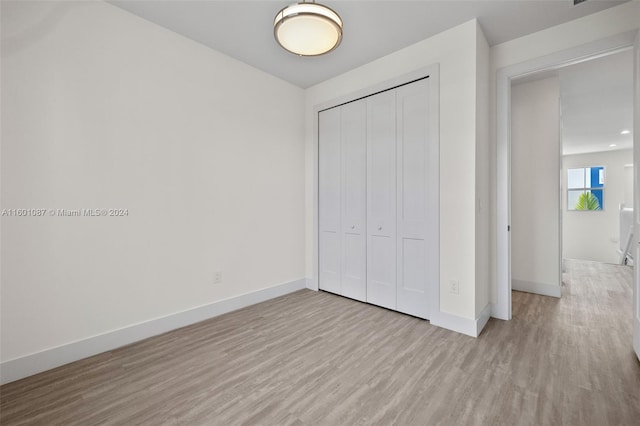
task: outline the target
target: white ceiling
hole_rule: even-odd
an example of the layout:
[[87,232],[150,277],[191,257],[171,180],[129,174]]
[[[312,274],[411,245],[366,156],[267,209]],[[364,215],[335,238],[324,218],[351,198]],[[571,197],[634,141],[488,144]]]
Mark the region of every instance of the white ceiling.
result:
[[326,55],[318,57],[299,57],[280,49],[273,37],[273,19],[278,10],[296,0],[227,1],[185,0],[111,0],[110,3],[271,74],[304,88],[309,87],[474,18],[478,18],[490,45],[496,44],[597,12],[624,2],[616,0],[590,0],[573,7],[573,0],[520,0],[498,1],[480,0],[468,1],[448,0],[444,1],[418,0],[369,1],[359,0],[343,1],[319,0],[340,14],[344,22],[344,38],[338,49]]
[[621,131],[626,129],[632,132],[633,120],[633,51],[629,50],[562,68],[558,72],[560,79],[562,115],[562,142],[564,155],[622,149],[631,149],[633,145],[633,133],[622,135]]

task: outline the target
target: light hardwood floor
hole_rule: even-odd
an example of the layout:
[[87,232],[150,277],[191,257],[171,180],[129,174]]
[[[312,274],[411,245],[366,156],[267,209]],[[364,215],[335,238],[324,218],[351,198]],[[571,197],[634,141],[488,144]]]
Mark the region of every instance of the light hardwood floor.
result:
[[52,425],[162,425],[166,424],[203,425],[303,425],[307,424],[344,425],[379,424],[418,425],[640,425],[640,366],[631,347],[631,268],[580,261],[567,261],[563,299],[513,292],[513,321],[490,320],[478,340],[432,326],[428,322],[326,293],[304,290],[0,387],[2,426],[25,424]]

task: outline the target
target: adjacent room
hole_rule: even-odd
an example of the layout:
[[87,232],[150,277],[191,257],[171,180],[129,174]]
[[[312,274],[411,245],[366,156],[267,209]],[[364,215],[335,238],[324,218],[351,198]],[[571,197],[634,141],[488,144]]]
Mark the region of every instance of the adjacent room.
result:
[[575,259],[614,264],[633,264],[633,256],[628,245],[631,223],[626,221],[627,212],[632,216],[633,206],[633,137],[631,132],[633,124],[633,52],[628,50],[567,67],[560,71],[562,114],[562,191],[563,212],[562,223],[563,233],[562,237],[563,257],[567,259]]
[[567,266],[596,272],[600,267],[599,263],[629,266],[633,264],[633,214],[634,170],[633,138],[631,130],[633,123],[633,51],[629,49],[584,58],[573,63],[527,75],[512,81],[511,136],[513,256],[512,289],[560,298]]
[[0,425],[320,425],[386,424],[393,425],[631,425],[640,420],[640,267],[638,175],[640,106],[640,1],[591,0],[523,1],[274,1],[3,0],[0,4],[0,211]]

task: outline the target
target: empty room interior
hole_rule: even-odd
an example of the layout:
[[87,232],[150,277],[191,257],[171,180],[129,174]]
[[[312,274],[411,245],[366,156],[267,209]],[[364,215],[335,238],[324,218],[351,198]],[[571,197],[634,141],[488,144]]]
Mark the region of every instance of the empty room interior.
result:
[[121,1],[1,1],[0,89],[0,425],[637,425],[640,421],[640,205],[638,177],[640,110],[640,1],[593,0],[451,1]]

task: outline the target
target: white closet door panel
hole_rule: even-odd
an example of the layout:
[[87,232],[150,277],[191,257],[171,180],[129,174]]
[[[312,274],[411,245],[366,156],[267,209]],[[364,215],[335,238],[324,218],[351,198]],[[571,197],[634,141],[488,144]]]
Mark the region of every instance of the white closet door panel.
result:
[[341,238],[341,145],[340,128],[341,116],[339,107],[319,112],[318,120],[319,130],[319,201],[319,289],[341,294],[341,255],[342,251]]
[[365,239],[363,235],[347,234],[343,235],[342,243],[343,247],[342,263],[343,267],[341,295],[361,301],[366,301],[366,246],[364,245]]
[[364,99],[341,106],[341,110],[342,188],[342,212],[341,216],[342,230],[342,265],[343,269],[342,282],[342,295],[362,301],[366,301],[366,154],[366,103]]
[[396,254],[394,237],[373,235],[368,237],[367,266],[367,302],[376,305],[391,309],[396,309],[395,259]]
[[428,280],[432,278],[435,270],[429,260],[435,258],[430,250],[436,236],[429,233],[437,226],[432,211],[438,208],[437,200],[433,201],[433,182],[438,180],[428,173],[437,159],[432,158],[435,151],[431,147],[434,143],[429,136],[429,116],[428,99],[429,79],[424,79],[397,89],[397,167],[398,171],[397,190],[397,264],[397,310],[423,318],[429,318]]
[[383,231],[386,235],[395,230],[396,202],[396,148],[395,144],[396,132],[396,108],[395,89],[367,98],[367,220],[369,233]]
[[402,259],[402,289],[399,295],[398,305],[402,305],[400,296],[405,294],[401,292],[412,292],[422,294],[427,291],[426,277],[425,248],[425,243],[424,239],[403,238],[402,242],[400,258]]
[[339,233],[327,231],[320,232],[319,273],[319,288],[323,290],[338,294],[341,294],[341,276],[340,253],[341,242]]
[[396,147],[396,90],[391,90],[367,98],[367,302],[396,310]]

